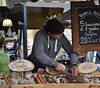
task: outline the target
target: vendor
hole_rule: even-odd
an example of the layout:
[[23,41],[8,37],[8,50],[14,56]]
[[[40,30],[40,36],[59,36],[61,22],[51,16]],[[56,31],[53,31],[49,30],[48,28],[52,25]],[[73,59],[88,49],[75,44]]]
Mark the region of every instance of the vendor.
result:
[[38,68],[42,68],[44,69],[47,67],[45,66],[50,66],[55,68],[56,70],[57,71],[61,73],[61,72],[64,73],[65,71],[65,69],[59,64],[60,63],[56,61],[55,58],[61,48],[62,47],[67,53],[70,57],[72,75],[74,72],[77,75],[79,71],[77,67],[77,54],[72,52],[72,47],[70,43],[63,33],[64,31],[64,27],[62,23],[56,19],[53,18],[53,19],[48,20],[46,24],[45,26],[44,24],[44,28],[40,30],[35,34],[33,46],[31,54],[29,55],[27,59],[31,61],[35,65],[35,69],[34,67],[33,72],[37,72]]

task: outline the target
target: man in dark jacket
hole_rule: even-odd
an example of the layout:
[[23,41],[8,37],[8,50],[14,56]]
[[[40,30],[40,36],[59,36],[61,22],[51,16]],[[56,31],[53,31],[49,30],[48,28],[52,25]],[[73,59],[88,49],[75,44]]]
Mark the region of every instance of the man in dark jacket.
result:
[[44,70],[46,66],[50,66],[55,68],[56,70],[56,71],[64,73],[65,71],[63,67],[59,64],[60,63],[56,61],[55,58],[59,51],[61,47],[65,50],[70,57],[71,60],[70,60],[72,68],[71,67],[72,73],[73,75],[73,73],[78,74],[77,61],[77,57],[76,53],[73,53],[72,51],[72,47],[70,43],[63,33],[64,32],[64,28],[63,24],[56,19],[51,19],[48,21],[47,22],[43,29],[39,30],[35,35],[34,40],[32,51],[28,58],[28,59],[34,63],[35,67],[33,71],[34,72],[35,72],[39,69],[37,68],[44,68]]

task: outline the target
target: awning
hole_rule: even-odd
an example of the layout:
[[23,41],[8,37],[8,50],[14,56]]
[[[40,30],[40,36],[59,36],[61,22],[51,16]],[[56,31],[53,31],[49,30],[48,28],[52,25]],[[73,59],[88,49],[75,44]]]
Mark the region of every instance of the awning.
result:
[[15,4],[24,3],[29,1],[34,2],[39,1],[37,0],[6,0],[7,7],[10,9],[14,7]]
[[[63,3],[71,1],[69,0],[6,0],[7,7],[10,9],[14,7],[15,4],[24,3],[31,1],[32,2],[37,2],[37,1],[41,2],[50,3],[54,2],[58,2]],[[40,5],[41,7],[41,4]]]

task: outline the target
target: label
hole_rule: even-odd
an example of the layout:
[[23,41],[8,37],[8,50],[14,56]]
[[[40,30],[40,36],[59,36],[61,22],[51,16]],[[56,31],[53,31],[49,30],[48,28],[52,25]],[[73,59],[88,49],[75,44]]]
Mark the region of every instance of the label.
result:
[[33,70],[34,66],[35,65],[31,62],[27,60],[21,59],[20,60],[16,60],[12,62],[8,65],[11,70],[14,71],[29,71]]
[[78,66],[80,73],[89,73],[93,72],[97,70],[97,65],[95,63],[89,62],[85,62],[83,63]]

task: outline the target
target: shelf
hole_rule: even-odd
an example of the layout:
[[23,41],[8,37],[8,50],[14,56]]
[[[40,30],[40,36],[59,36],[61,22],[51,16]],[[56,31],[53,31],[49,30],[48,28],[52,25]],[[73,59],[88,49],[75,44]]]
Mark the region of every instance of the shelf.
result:
[[5,41],[8,40],[17,40],[19,38],[9,37],[5,37],[4,39]]

